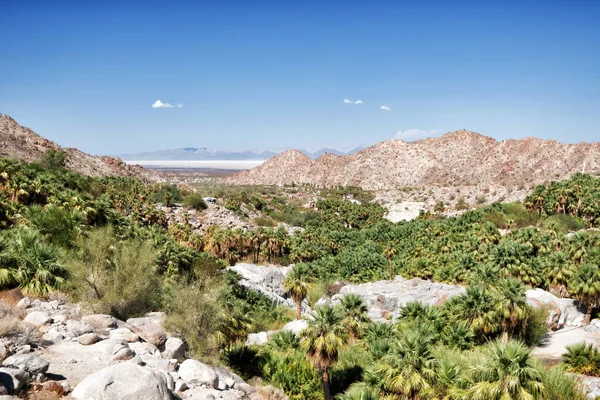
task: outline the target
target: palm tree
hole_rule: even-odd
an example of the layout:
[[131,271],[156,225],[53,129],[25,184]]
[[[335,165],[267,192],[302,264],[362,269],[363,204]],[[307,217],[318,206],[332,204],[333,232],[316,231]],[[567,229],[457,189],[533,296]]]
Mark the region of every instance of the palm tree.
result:
[[363,385],[355,385],[357,384],[351,386],[348,390],[342,394],[336,396],[336,400],[379,400],[380,397],[378,392]]
[[513,332],[519,321],[526,317],[528,309],[525,293],[525,288],[518,279],[512,278],[501,280],[496,288],[497,299],[496,310],[501,320],[502,332],[502,338],[505,343],[509,341],[509,332]]
[[40,296],[46,296],[50,291],[62,288],[65,284],[68,272],[58,261],[59,256],[58,252],[53,246],[43,242],[40,234],[33,229],[23,226],[19,226],[2,233],[0,240],[0,265],[4,266],[0,271],[0,282],[2,286],[14,284],[18,285],[24,293]]
[[307,358],[321,374],[324,397],[325,400],[331,400],[330,384],[329,379],[329,370],[333,364],[337,361],[339,353],[341,349],[347,341],[347,333],[342,323],[342,316],[338,308],[327,306],[322,306],[317,308],[315,314],[309,319],[307,328],[301,332],[302,342],[302,347],[307,353]]
[[288,292],[295,303],[297,308],[297,320],[301,319],[301,307],[302,303],[306,297],[309,289],[315,279],[309,275],[309,270],[307,264],[296,264],[291,271],[287,274],[283,284],[284,289]]
[[362,298],[356,294],[350,293],[345,295],[341,298],[340,305],[344,317],[342,322],[353,339],[360,337],[360,332],[362,325],[366,323],[370,320],[367,314],[368,309]]
[[390,242],[385,248],[384,251],[386,257],[388,261],[389,267],[389,280],[393,280],[394,279],[393,266],[392,258],[393,258],[397,251],[395,246]]
[[571,280],[569,282],[569,291],[586,309],[586,314],[583,322],[585,325],[589,325],[594,307],[597,307],[600,301],[600,271],[597,266],[589,264],[585,264],[578,269]]
[[374,368],[374,373],[380,377],[383,391],[395,395],[400,395],[404,398],[416,400],[426,398],[431,398],[433,394],[432,384],[436,378],[435,370],[437,362],[430,350],[431,338],[427,335],[423,335],[420,330],[409,330],[398,340],[391,350]]
[[466,321],[470,326],[472,331],[477,337],[480,342],[484,342],[488,338],[496,333],[500,327],[495,308],[496,301],[494,295],[487,289],[481,286],[472,286],[467,289],[465,294],[451,298],[444,306],[450,310],[450,315],[454,316],[458,321]]
[[488,357],[485,363],[475,367],[469,372],[475,383],[466,391],[466,398],[474,400],[502,400],[506,399],[521,400],[543,399],[544,388],[541,371],[533,363],[530,350],[520,342],[511,341],[507,343],[497,342],[492,343],[488,349]]

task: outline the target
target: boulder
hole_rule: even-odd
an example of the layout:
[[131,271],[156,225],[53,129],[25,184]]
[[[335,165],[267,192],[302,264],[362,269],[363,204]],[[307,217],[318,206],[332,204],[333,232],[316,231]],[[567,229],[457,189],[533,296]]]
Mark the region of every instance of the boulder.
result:
[[130,329],[124,328],[116,328],[118,329],[111,330],[109,333],[110,338],[118,339],[123,340],[123,341],[128,343],[137,342],[139,341],[139,336],[129,330]]
[[94,333],[87,333],[78,337],[77,340],[80,344],[88,346],[96,343],[102,340],[102,339],[98,334]]
[[269,333],[267,332],[257,332],[259,333],[254,333],[248,334],[246,345],[263,345],[267,343],[269,339]]
[[165,358],[181,360],[184,359],[186,347],[184,342],[180,339],[175,337],[171,337],[166,340],[165,345],[165,351],[162,353]]
[[50,316],[47,312],[43,311],[33,311],[25,316],[24,321],[31,324],[37,328],[39,328],[51,322],[52,320]]
[[24,370],[33,375],[43,374],[47,372],[49,367],[49,363],[45,360],[35,355],[31,354],[16,354],[9,357],[2,362],[3,367],[20,369]]
[[205,385],[212,388],[216,388],[218,384],[218,377],[214,369],[196,360],[188,359],[181,364],[178,372],[181,378],[189,385]]
[[26,371],[22,369],[10,368],[0,368],[0,384],[6,388],[10,391],[18,391],[31,379],[31,375]]
[[144,342],[131,342],[133,343],[129,343],[129,347],[138,355],[150,354],[153,355],[160,355],[160,352],[157,347],[150,343]]
[[546,307],[549,313],[549,317],[548,321],[559,325],[561,324],[565,326],[582,326],[585,314],[578,309],[574,299],[559,298],[548,292],[538,288],[539,289],[531,289],[526,291],[526,298],[529,305],[536,307]]
[[62,341],[64,337],[63,333],[59,331],[56,327],[53,327],[47,331],[42,337],[45,340],[54,343]]
[[123,343],[114,346],[111,356],[111,360],[116,361],[121,361],[128,360],[132,359],[135,355],[135,353],[131,350],[127,344]]
[[148,313],[145,317],[133,318],[127,320],[127,328],[136,334],[145,341],[154,345],[160,348],[163,346],[167,338],[167,335],[163,327],[166,317],[164,313]]
[[84,334],[92,332],[92,327],[86,323],[81,321],[73,320],[68,320],[66,323],[66,337],[73,338],[78,337]]
[[218,380],[217,389],[220,390],[225,390],[232,389],[236,382],[233,374],[228,371],[224,369],[219,367],[215,367],[214,370],[217,375]]
[[92,330],[101,330],[110,329],[116,326],[116,319],[110,315],[102,314],[94,314],[90,315],[82,316],[82,321],[89,325]]
[[173,359],[166,359],[161,357],[160,355],[145,354],[139,356],[141,361],[144,365],[156,370],[169,373],[170,372],[175,372],[177,367],[177,360]]
[[307,328],[308,327],[308,323],[306,320],[302,319],[300,320],[295,320],[286,324],[282,329],[282,330],[286,331],[292,331],[297,336],[299,336],[300,332]]
[[56,314],[52,316],[54,322],[57,323],[66,324],[69,319],[70,319],[69,315],[60,313],[62,314]]
[[26,309],[30,307],[31,303],[31,299],[27,297],[24,297],[17,302],[16,306],[17,308]]
[[77,400],[136,400],[140,399],[149,400],[171,400],[172,396],[167,386],[166,381],[162,373],[152,371],[151,369],[139,366],[132,363],[120,363],[105,368],[87,377],[76,386],[72,393],[72,397]]

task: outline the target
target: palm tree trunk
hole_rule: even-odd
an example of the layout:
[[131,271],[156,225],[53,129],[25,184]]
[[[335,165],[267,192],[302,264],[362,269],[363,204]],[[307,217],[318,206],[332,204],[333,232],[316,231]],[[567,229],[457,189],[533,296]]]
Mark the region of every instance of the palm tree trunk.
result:
[[297,320],[300,320],[301,318],[301,302],[296,302],[296,308]]
[[503,343],[507,343],[509,338],[508,331],[507,329],[503,329],[502,338]]
[[389,266],[389,280],[393,280],[393,266],[391,258],[388,258]]
[[592,306],[588,306],[586,312],[583,322],[584,325],[589,325],[591,320],[592,310],[593,309]]
[[331,395],[329,383],[329,378],[328,373],[326,369],[325,368],[322,372],[322,381],[324,396],[324,400],[331,400]]

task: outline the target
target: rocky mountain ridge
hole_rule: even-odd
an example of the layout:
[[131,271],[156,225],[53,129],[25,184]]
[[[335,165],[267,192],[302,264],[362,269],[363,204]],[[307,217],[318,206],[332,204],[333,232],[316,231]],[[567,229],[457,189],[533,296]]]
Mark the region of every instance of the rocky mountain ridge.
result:
[[388,190],[403,187],[443,186],[499,184],[509,187],[539,183],[550,180],[566,178],[579,171],[595,174],[600,174],[600,143],[565,144],[552,140],[545,140],[529,137],[524,139],[499,141],[471,131],[459,130],[440,137],[410,142],[395,139],[382,142],[354,154],[343,156],[325,154],[314,161],[300,151],[290,150],[270,159],[249,171],[243,171],[225,179],[228,183],[277,185],[288,184],[311,184],[321,187],[333,187],[341,185],[359,186],[368,190]]
[[155,181],[160,178],[156,172],[147,170],[137,165],[128,165],[118,158],[104,156],[100,157],[89,155],[75,148],[63,148],[57,144],[39,135],[30,129],[22,126],[8,115],[0,114],[0,157],[10,157],[29,162],[38,162],[42,160],[45,152],[49,149],[62,150],[67,154],[65,165],[67,169],[89,176],[108,176],[113,175],[133,177],[148,181]]

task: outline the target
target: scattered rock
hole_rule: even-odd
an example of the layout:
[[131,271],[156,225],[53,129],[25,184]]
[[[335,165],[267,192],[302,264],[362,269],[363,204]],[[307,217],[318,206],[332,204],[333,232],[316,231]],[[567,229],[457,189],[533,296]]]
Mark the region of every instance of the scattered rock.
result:
[[136,399],[153,400],[172,400],[164,375],[146,368],[130,363],[120,363],[105,368],[87,377],[76,386],[71,396],[77,400],[132,400]]
[[0,384],[6,388],[10,391],[17,391],[21,389],[27,382],[31,378],[30,374],[26,371],[22,369],[10,368],[0,368]]
[[182,379],[189,385],[205,385],[212,388],[216,388],[218,384],[218,377],[215,371],[210,367],[196,360],[188,359],[181,364],[178,372]]
[[26,371],[33,375],[42,374],[46,373],[49,367],[49,363],[45,360],[35,355],[31,354],[16,354],[4,360],[2,363],[3,367],[21,369]]
[[90,326],[93,331],[97,330],[110,329],[116,326],[116,319],[110,315],[102,314],[93,314],[91,315],[87,315],[82,317],[82,321],[86,323]]
[[56,314],[52,316],[54,322],[57,323],[66,324],[69,319],[70,319],[69,315],[65,314]]
[[173,372],[176,370],[178,362],[174,359],[166,359],[161,357],[159,353],[158,355],[145,354],[144,355],[140,355],[140,359],[144,365],[148,366],[153,369],[164,372]]
[[110,338],[123,340],[123,341],[128,343],[137,342],[139,341],[139,336],[129,330],[130,329],[124,328],[116,328],[118,329],[111,330],[109,333]]
[[162,353],[165,358],[181,360],[184,359],[186,346],[184,342],[180,339],[175,337],[171,337],[166,340],[165,345],[165,351]]
[[24,318],[24,322],[30,323],[31,324],[37,328],[39,328],[43,326],[52,321],[51,317],[50,316],[47,312],[41,311],[32,311]]
[[87,333],[78,337],[77,340],[80,344],[85,345],[91,345],[96,343],[102,340],[102,339],[98,334],[94,333]]
[[259,333],[254,333],[248,334],[246,345],[263,345],[267,343],[269,339],[269,333],[267,332],[257,332]]
[[65,336],[55,327],[53,327],[47,331],[42,337],[44,340],[55,343],[63,340]]

